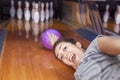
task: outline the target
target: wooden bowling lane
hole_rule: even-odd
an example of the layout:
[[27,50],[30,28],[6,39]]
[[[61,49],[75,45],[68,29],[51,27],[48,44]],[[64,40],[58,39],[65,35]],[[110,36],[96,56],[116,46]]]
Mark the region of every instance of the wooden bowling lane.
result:
[[[88,46],[89,42],[85,40],[85,39],[78,35],[69,28],[70,27],[66,25],[61,22],[59,22],[55,20],[53,20],[52,25],[49,21],[49,24],[41,23],[39,23],[39,31],[37,37],[38,37],[38,41],[35,41],[34,31],[33,32],[32,22],[30,22],[29,30],[27,30],[29,37],[26,37],[25,24],[25,23],[26,22],[22,21],[21,29],[20,27],[21,34],[19,34],[19,28],[17,24],[17,20],[13,20],[16,22],[12,23],[11,20],[10,20],[7,27],[8,29],[5,41],[3,47],[2,52],[0,56],[0,80],[74,80],[74,70],[73,68],[66,65],[60,61],[55,57],[53,52],[52,50],[48,50],[43,47],[40,42],[40,36],[42,32],[41,30],[44,30],[50,27],[50,28],[54,28],[60,31],[63,37],[72,37],[82,42],[85,46],[86,47]],[[43,27],[45,28],[40,28]]]

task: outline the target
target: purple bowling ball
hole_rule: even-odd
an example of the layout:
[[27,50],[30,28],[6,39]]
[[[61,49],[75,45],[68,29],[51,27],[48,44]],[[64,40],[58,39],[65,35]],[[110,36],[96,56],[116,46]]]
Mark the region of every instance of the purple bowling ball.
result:
[[56,34],[54,35],[58,36],[59,39],[62,37],[59,31],[58,31],[54,29],[48,29],[44,31],[41,36],[41,42],[45,48],[52,50],[53,48],[52,44],[51,46],[50,44],[49,37],[48,39],[47,33],[50,34]]

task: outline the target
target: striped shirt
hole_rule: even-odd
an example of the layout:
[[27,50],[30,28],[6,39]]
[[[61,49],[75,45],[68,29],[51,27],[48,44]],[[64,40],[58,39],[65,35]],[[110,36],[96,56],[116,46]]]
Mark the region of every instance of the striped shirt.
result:
[[76,80],[120,80],[120,56],[113,56],[107,55],[101,52],[98,46],[98,42],[97,38],[101,36],[97,36],[91,43],[90,45],[85,52],[80,64],[79,64],[77,69],[75,73],[74,74]]

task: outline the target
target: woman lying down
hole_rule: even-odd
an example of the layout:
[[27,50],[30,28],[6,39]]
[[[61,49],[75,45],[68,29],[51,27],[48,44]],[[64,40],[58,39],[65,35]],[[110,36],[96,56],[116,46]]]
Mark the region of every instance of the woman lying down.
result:
[[76,80],[120,80],[120,56],[118,56],[120,53],[120,37],[98,35],[90,44],[86,50],[82,48],[82,44],[80,42],[73,40],[75,39],[68,38],[58,39],[53,33],[52,35],[48,35],[51,42],[51,46],[52,44],[54,47],[55,56],[64,63],[68,65],[73,67],[76,70],[74,74]]

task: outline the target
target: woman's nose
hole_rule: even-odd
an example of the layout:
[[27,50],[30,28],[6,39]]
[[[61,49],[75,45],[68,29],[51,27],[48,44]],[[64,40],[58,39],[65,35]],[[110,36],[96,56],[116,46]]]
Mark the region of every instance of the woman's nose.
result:
[[66,50],[64,51],[63,52],[63,57],[66,58],[68,57],[68,51]]
[[66,59],[68,57],[68,53],[65,53],[64,56]]

